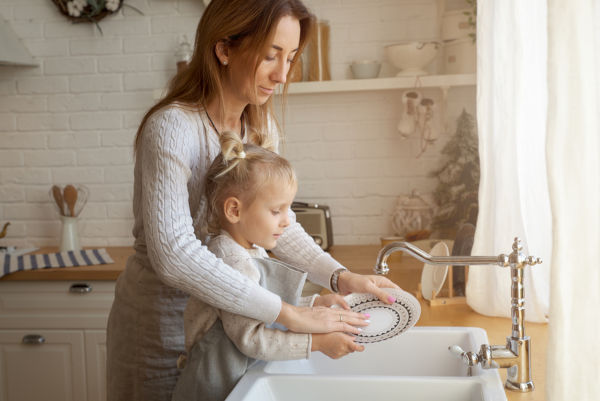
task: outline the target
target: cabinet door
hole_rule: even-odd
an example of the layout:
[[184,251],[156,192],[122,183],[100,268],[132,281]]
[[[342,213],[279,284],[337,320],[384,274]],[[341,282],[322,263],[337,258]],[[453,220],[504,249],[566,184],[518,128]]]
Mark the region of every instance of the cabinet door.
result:
[[85,330],[86,357],[87,379],[87,385],[88,401],[106,401],[106,330]]
[[86,388],[84,345],[84,338],[83,331],[69,330],[0,330],[0,401],[87,401]]

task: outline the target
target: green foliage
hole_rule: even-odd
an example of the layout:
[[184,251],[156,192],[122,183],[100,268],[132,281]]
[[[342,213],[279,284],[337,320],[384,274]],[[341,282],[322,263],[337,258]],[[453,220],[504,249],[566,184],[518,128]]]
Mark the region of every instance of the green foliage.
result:
[[463,110],[457,121],[457,127],[455,133],[442,150],[443,159],[442,166],[429,174],[439,180],[433,195],[438,208],[433,220],[433,229],[453,231],[464,223],[476,224],[478,208],[478,191],[480,175],[480,169],[478,149],[478,140],[475,130],[475,122],[473,116]]
[[469,35],[472,39],[474,44],[476,41],[476,30],[477,8],[477,0],[465,0],[471,9],[470,11],[464,12],[464,15],[468,16],[468,21],[469,26],[473,27],[475,31],[475,33],[470,33]]

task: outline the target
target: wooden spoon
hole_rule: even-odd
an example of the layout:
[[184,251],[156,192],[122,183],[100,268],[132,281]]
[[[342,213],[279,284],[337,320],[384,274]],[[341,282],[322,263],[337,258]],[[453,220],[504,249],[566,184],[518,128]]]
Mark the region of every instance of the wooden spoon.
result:
[[6,236],[8,225],[9,227],[11,223],[9,222],[6,223],[5,223],[1,232],[0,233],[0,239],[5,237]]
[[77,195],[77,190],[74,186],[69,184],[69,185],[65,186],[63,193],[64,199],[69,209],[71,217],[75,217],[75,211],[74,213],[76,203],[77,201],[78,193]]
[[59,187],[55,185],[52,186],[52,191],[54,199],[57,204],[58,205],[61,216],[65,216],[63,200],[63,197],[61,191]]

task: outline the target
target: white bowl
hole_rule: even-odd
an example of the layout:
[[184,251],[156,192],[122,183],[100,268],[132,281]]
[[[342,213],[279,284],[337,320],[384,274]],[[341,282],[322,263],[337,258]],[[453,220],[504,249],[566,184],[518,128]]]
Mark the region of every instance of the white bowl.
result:
[[421,42],[416,41],[412,42],[389,45],[384,48],[388,59],[392,65],[401,70],[396,76],[408,76],[425,75],[429,74],[423,69],[428,66],[435,58],[439,48],[441,47],[440,43],[435,41]]
[[357,79],[364,79],[375,78],[378,76],[381,66],[380,62],[373,60],[359,60],[352,63],[350,67],[354,78]]

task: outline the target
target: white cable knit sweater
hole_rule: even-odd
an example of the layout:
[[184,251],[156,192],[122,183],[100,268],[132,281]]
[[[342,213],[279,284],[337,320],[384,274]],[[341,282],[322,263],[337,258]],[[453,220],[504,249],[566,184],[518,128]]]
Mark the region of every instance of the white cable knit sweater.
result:
[[[161,280],[168,285],[182,290],[218,308],[270,323],[277,319],[281,306],[280,299],[240,273],[232,269],[214,256],[203,244],[207,233],[202,229],[205,213],[202,203],[206,171],[220,150],[217,133],[211,129],[204,112],[196,113],[176,107],[171,107],[158,112],[149,119],[145,128],[136,160],[134,206],[135,223],[134,228],[135,248],[139,256],[147,253],[148,260]],[[279,240],[274,253],[281,260],[292,263],[307,272],[311,281],[328,288],[331,275],[334,270],[341,267],[329,254],[324,253],[304,231],[298,223],[292,223]]]

